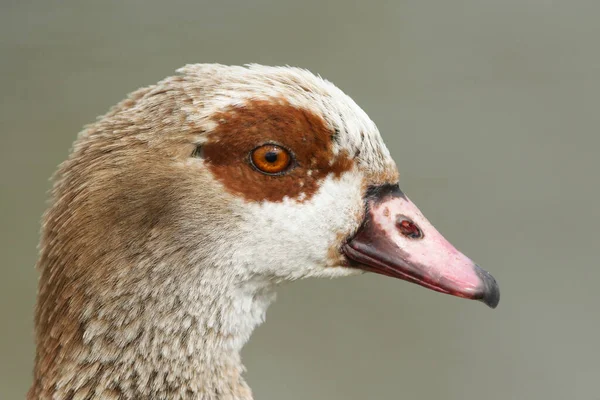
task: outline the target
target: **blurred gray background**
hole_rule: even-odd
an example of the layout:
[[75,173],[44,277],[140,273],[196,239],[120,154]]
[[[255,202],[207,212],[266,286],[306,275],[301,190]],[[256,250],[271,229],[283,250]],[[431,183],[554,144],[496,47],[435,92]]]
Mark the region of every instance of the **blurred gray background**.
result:
[[66,155],[78,131],[134,89],[158,81],[186,63],[199,62],[285,64],[305,67],[334,82],[356,100],[378,125],[400,169],[402,188],[449,240],[497,277],[503,297],[498,309],[436,293],[402,281],[371,275],[328,281],[305,281],[283,287],[263,326],[257,330],[243,354],[256,400],[355,399],[598,399],[600,318],[599,212],[598,156],[600,116],[600,1],[503,0],[365,1],[203,1],[13,1],[1,1],[0,20],[1,249],[0,310],[0,399],[22,399],[30,383],[33,360],[33,314],[37,275],[35,267],[40,216],[44,210],[50,175]]

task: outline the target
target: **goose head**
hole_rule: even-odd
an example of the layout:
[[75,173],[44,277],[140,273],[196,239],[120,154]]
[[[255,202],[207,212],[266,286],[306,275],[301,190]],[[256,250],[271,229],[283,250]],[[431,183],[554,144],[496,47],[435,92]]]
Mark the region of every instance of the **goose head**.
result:
[[188,118],[203,121],[202,134],[197,137],[194,151],[181,172],[202,174],[201,185],[192,185],[181,210],[191,219],[197,216],[194,248],[206,248],[206,215],[184,206],[218,202],[210,231],[219,234],[213,264],[225,259],[244,278],[259,277],[275,281],[286,281],[309,277],[332,277],[350,275],[366,270],[406,280],[437,291],[482,301],[492,307],[498,305],[499,293],[494,279],[446,241],[399,188],[397,168],[375,125],[356,103],[331,83],[300,69],[258,67],[212,69],[208,71],[192,66],[182,70],[202,85],[205,91],[186,108]]
[[[180,69],[178,75],[136,92],[79,134],[71,155],[57,172],[52,204],[45,216],[39,264],[41,274],[36,323],[38,347],[34,386],[29,397],[58,393],[82,396],[113,391],[123,398],[172,396],[176,393],[230,393],[233,398],[250,398],[239,376],[239,349],[262,318],[277,284],[309,277],[341,277],[369,271],[405,280],[436,291],[484,302],[494,308],[500,299],[495,279],[447,242],[398,187],[398,170],[374,123],[356,103],[333,84],[304,70],[289,67],[190,65]],[[198,373],[202,379],[191,382]]]

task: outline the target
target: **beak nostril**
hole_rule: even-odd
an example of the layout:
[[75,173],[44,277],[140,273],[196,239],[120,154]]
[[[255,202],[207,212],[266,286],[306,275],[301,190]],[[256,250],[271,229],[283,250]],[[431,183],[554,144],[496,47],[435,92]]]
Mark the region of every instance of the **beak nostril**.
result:
[[396,219],[396,225],[399,231],[405,236],[412,239],[421,239],[423,236],[423,234],[419,227],[410,219],[403,215],[398,215]]

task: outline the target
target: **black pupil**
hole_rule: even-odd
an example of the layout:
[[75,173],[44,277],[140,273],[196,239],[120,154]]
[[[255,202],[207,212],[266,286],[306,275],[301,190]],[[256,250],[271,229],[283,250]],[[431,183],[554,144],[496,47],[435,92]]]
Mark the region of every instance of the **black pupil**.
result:
[[272,163],[276,162],[278,158],[278,154],[276,152],[272,152],[272,151],[265,154],[265,159],[268,163]]

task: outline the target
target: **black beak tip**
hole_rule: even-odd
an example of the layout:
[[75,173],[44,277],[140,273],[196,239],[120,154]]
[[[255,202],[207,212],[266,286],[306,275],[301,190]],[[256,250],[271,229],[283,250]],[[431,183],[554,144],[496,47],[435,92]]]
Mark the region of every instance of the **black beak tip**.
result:
[[496,308],[499,303],[500,299],[500,293],[499,286],[494,277],[486,271],[477,266],[476,270],[477,274],[480,278],[482,283],[482,294],[479,300],[486,304],[488,306],[493,309]]

